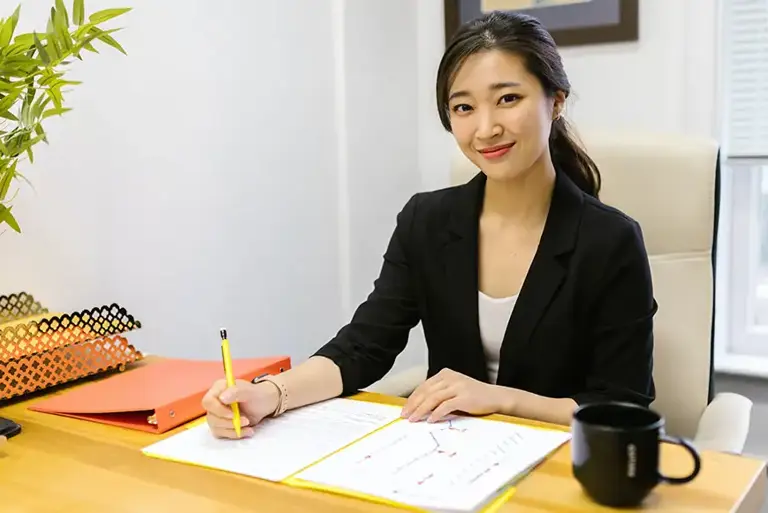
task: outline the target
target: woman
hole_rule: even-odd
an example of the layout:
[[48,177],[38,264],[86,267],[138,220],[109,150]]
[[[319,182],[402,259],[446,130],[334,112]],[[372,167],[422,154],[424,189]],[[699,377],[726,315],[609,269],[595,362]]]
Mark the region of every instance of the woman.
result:
[[412,420],[438,420],[453,412],[476,414],[501,413],[567,425],[576,406],[589,401],[618,400],[647,405],[654,400],[652,319],[656,310],[648,262],[640,228],[633,219],[597,201],[600,177],[594,162],[572,140],[561,112],[571,89],[553,39],[535,19],[523,15],[495,12],[464,25],[441,58],[437,80],[437,104],[442,123],[454,136],[462,151],[482,172],[465,185],[414,195],[401,211],[373,292],[355,313],[350,323],[306,362],[266,382],[240,383],[228,390],[223,382],[216,383],[203,400],[211,430],[219,437],[235,438],[229,404],[239,402],[247,437],[263,417],[359,390],[384,377],[407,342],[409,331],[421,321],[429,350],[429,377],[408,399],[402,414]]

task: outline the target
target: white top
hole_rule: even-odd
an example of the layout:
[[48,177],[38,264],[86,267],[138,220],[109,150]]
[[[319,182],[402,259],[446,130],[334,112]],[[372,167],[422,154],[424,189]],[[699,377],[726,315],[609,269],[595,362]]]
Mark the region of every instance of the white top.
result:
[[478,309],[479,313],[479,325],[481,338],[487,363],[490,382],[495,384],[498,375],[501,345],[507,328],[508,323],[515,305],[518,295],[502,298],[493,298],[479,291]]

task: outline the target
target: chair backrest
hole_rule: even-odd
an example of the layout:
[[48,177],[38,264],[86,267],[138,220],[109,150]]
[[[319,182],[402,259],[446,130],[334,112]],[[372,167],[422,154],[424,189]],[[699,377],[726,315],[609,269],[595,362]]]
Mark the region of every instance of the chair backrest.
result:
[[[680,436],[694,437],[699,420],[711,397],[714,275],[712,257],[715,230],[718,145],[714,140],[678,136],[638,134],[593,134],[582,136],[585,148],[599,167],[602,178],[601,201],[622,210],[642,226],[651,266],[655,293],[659,308],[655,321],[654,375],[658,397],[652,407],[666,417],[667,432]],[[456,184],[465,182],[478,171],[458,150],[451,171],[451,181]]]

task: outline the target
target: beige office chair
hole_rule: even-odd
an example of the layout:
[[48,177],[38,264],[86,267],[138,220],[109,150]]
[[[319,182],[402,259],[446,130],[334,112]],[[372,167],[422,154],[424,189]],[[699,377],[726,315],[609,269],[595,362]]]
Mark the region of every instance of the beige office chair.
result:
[[[603,180],[601,200],[620,209],[639,222],[643,230],[652,270],[655,292],[659,307],[655,322],[654,375],[658,397],[651,407],[665,416],[667,433],[692,439],[699,448],[741,453],[748,433],[752,402],[744,396],[724,392],[712,398],[713,254],[715,224],[718,147],[714,141],[664,135],[612,134],[593,134],[583,138],[584,145],[599,167]],[[386,377],[369,389],[406,397],[426,376],[426,366],[418,366]],[[452,183],[465,182],[478,171],[463,155],[457,153],[452,171]]]

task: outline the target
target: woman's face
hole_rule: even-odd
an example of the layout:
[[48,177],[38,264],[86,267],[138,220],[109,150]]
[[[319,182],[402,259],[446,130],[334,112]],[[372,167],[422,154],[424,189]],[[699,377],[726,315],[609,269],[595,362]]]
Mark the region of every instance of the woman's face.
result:
[[553,98],[547,96],[537,78],[526,70],[523,60],[516,55],[497,50],[491,50],[474,54],[466,59],[459,69],[449,92],[449,109],[452,132],[463,153],[491,179],[503,181],[518,178],[527,172],[541,159],[548,156],[548,142],[556,102],[561,105],[562,93]]

